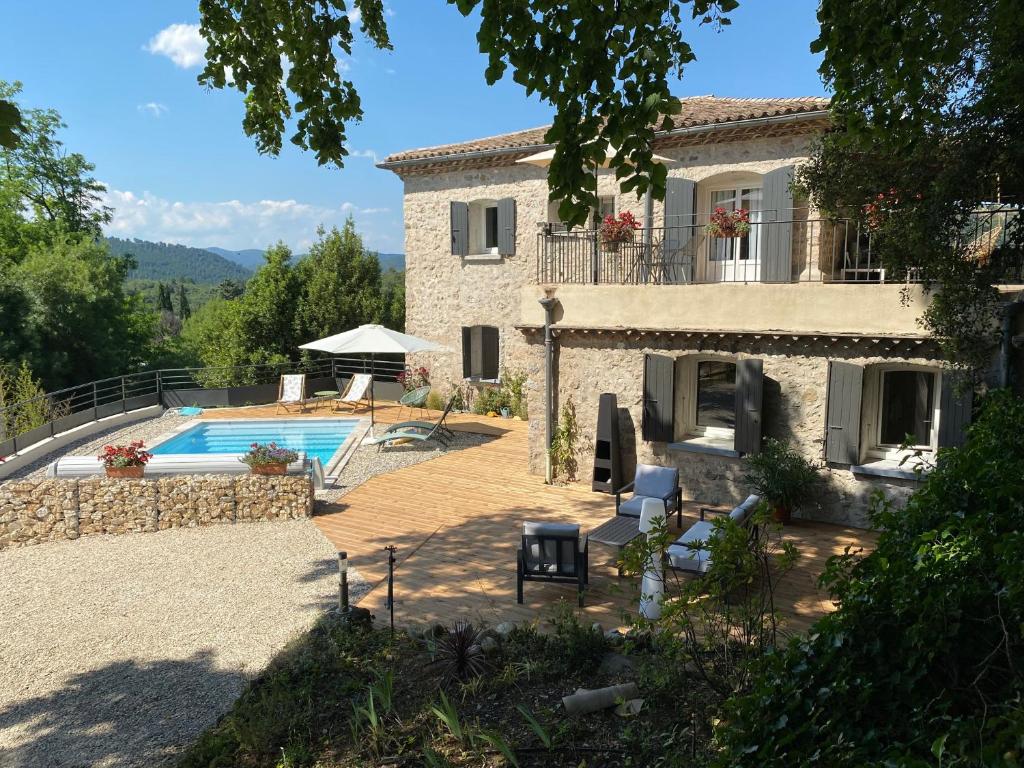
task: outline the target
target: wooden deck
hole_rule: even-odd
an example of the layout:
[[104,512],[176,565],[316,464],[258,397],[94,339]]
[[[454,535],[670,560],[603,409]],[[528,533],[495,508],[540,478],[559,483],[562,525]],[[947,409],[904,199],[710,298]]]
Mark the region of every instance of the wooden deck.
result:
[[[375,586],[361,604],[385,622],[387,544],[396,546],[395,624],[450,623],[458,617],[494,624],[506,620],[545,619],[560,597],[575,605],[574,586],[526,583],[523,606],[515,601],[515,552],[523,520],[575,521],[589,531],[614,514],[614,498],[579,487],[546,486],[541,478],[527,473],[527,423],[458,414],[450,419],[453,428],[492,435],[492,441],[370,479],[313,520],[338,550],[348,551],[351,565]],[[843,552],[847,546],[870,548],[876,538],[872,532],[822,523],[796,522],[786,526],[784,536],[795,544],[801,555],[798,566],[778,591],[787,630],[799,632],[832,607],[828,597],[816,587],[827,557]],[[586,617],[609,627],[625,625],[627,613],[636,611],[636,579],[617,577],[612,549],[591,543],[590,585],[586,595]],[[208,411],[209,417],[274,415],[274,407]],[[394,405],[378,407],[376,417],[381,423],[395,420],[398,409]],[[684,511],[684,529],[696,519],[696,503]]]

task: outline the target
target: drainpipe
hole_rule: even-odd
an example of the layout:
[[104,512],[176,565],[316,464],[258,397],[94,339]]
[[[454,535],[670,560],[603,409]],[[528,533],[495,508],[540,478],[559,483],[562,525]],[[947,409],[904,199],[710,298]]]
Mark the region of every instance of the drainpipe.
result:
[[1003,307],[1003,311],[1000,346],[999,386],[1007,389],[1010,385],[1011,351],[1012,341],[1013,319],[1024,306],[1024,298],[1019,297]]
[[553,481],[553,471],[551,453],[554,423],[553,360],[554,346],[552,328],[554,310],[558,303],[558,299],[551,295],[547,295],[538,301],[545,310],[544,333],[545,355],[545,481],[550,485]]

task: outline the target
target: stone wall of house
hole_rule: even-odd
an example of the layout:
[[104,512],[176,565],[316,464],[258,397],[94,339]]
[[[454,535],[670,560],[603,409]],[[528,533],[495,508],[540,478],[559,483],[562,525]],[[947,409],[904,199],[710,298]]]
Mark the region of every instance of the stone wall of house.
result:
[[0,485],[0,549],[99,534],[142,533],[181,527],[192,527],[226,523],[292,519],[311,516],[314,496],[310,479],[303,476],[254,476],[183,475],[153,479],[110,479],[103,477],[11,481]]
[[[750,492],[742,459],[668,449],[667,443],[645,443],[641,434],[644,354],[655,353],[676,357],[689,354],[720,354],[736,358],[755,357],[763,359],[764,386],[762,410],[762,436],[776,438],[797,447],[803,455],[821,466],[825,425],[828,360],[843,360],[864,365],[899,362],[935,366],[939,363],[927,357],[884,352],[870,340],[818,341],[788,337],[742,340],[725,336],[717,342],[688,340],[682,334],[672,338],[665,334],[657,339],[619,334],[562,334],[557,342],[557,409],[571,397],[582,429],[579,479],[589,483],[599,396],[606,391],[617,394],[625,478],[631,478],[636,462],[678,466],[684,497],[714,504],[735,504]],[[846,468],[824,467],[819,495],[802,513],[803,517],[865,527],[871,495],[878,489],[898,502],[914,488],[916,481],[856,476]],[[531,418],[530,443],[530,470],[539,474],[544,471],[544,440],[542,420]],[[537,333],[530,337],[538,355],[542,355],[542,341]],[[538,417],[543,411],[542,400],[538,397],[530,406]]]
[[[494,168],[446,171],[405,177],[404,208],[406,266],[406,326],[409,333],[443,341],[450,351],[409,357],[412,364],[429,366],[435,386],[442,390],[462,380],[461,327],[476,325],[493,325],[499,327],[501,367],[526,372],[532,389],[542,386],[542,361],[514,326],[543,323],[543,310],[538,304],[530,316],[520,317],[521,287],[536,283],[538,239],[542,224],[548,220],[548,192],[545,169],[516,163]],[[811,138],[807,134],[679,147],[657,151],[676,160],[668,174],[699,182],[728,173],[763,173],[787,165],[796,165],[806,159]],[[451,254],[450,202],[505,198],[514,197],[517,206],[516,253],[513,257],[460,258]],[[599,174],[598,194],[615,196],[618,211],[629,210],[642,219],[644,203],[633,193],[621,193],[612,173]],[[663,219],[661,202],[654,201],[654,223],[659,227]]]

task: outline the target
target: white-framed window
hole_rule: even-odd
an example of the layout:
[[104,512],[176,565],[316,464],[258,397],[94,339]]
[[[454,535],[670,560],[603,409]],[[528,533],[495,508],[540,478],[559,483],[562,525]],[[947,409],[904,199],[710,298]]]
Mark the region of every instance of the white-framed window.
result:
[[498,205],[496,200],[488,199],[481,199],[469,203],[469,251],[471,255],[498,255]]
[[735,436],[736,418],[735,410],[736,392],[736,359],[721,355],[684,355],[676,360],[676,440],[681,441],[696,438],[706,438],[711,442],[720,442],[731,447]]
[[942,377],[938,368],[904,364],[870,366],[867,370],[865,380],[862,435],[867,438],[866,454],[869,458],[901,460],[919,451],[932,452],[937,449],[938,441]]
[[720,207],[730,212],[742,209],[748,210],[750,226],[749,233],[745,237],[727,238],[708,238],[708,259],[710,267],[720,280],[732,281],[755,280],[759,278],[761,245],[760,223],[762,219],[762,187],[752,184],[732,185],[709,189],[710,199],[709,215]]

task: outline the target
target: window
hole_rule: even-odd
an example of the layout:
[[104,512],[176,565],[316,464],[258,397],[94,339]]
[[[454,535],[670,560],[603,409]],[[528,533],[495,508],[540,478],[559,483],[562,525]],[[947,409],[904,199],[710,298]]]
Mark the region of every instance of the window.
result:
[[473,326],[462,328],[462,335],[463,377],[467,379],[489,381],[497,381],[499,377],[499,333],[497,328],[492,326]]
[[514,198],[504,198],[499,200],[483,199],[470,202],[450,201],[451,253],[464,258],[476,256],[514,256],[516,251],[516,206]]
[[880,388],[877,444],[881,447],[897,448],[906,442],[915,448],[930,449],[935,444],[936,412],[936,375],[935,371],[915,370],[881,370],[880,375]]
[[702,360],[697,363],[697,381],[696,388],[694,424],[698,429],[732,431],[735,427],[735,401],[736,367],[734,363],[717,360]]
[[492,200],[480,200],[469,203],[469,255],[496,255],[498,251],[498,211],[497,202]]
[[744,209],[749,212],[750,231],[745,237],[727,238],[710,238],[708,258],[716,278],[723,281],[748,280],[755,280],[759,278],[760,228],[757,224],[761,221],[762,191],[760,187],[731,187],[726,189],[712,190],[710,202],[711,212],[720,207],[728,211]]
[[484,247],[485,251],[496,251],[498,247],[498,209],[496,204],[494,205],[489,205],[484,208]]

